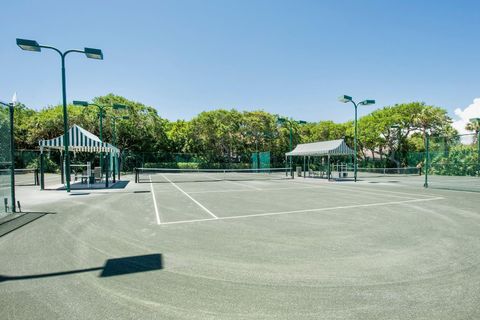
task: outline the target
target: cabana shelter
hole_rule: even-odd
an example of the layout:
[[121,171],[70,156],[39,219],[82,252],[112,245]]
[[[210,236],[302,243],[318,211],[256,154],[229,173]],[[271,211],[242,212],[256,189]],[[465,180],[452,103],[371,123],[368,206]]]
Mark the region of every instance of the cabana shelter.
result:
[[[115,158],[119,159],[120,150],[114,146],[108,143],[102,142],[100,138],[77,125],[73,125],[68,131],[69,143],[68,151],[70,152],[104,153],[109,155],[112,160],[108,167],[112,168],[115,176],[115,169],[119,168],[119,161],[115,162]],[[64,146],[64,135],[59,136],[59,137],[48,140],[40,140],[39,142],[41,154],[40,163],[40,183],[42,190],[44,187],[44,150],[57,150],[63,153],[65,149]],[[108,169],[105,181],[107,188],[108,186]],[[62,167],[62,184],[64,181],[63,164]],[[89,183],[89,176],[88,179],[88,184]]]
[[285,153],[286,158],[290,157],[303,157],[304,161],[304,178],[306,175],[306,163],[308,159],[308,164],[310,164],[310,157],[326,157],[328,166],[327,173],[329,179],[331,174],[330,165],[330,158],[334,156],[353,156],[354,152],[351,148],[350,149],[342,138],[337,140],[325,141],[311,143],[301,144],[297,145],[295,149],[290,152]]

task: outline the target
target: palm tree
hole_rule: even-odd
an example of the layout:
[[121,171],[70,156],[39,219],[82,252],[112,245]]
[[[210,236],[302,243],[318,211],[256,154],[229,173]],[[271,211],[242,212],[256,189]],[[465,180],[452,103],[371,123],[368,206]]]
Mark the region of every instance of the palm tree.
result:
[[468,131],[474,131],[475,133],[474,139],[473,140],[474,144],[477,142],[478,134],[480,131],[480,118],[472,118],[469,123],[466,124],[465,129]]

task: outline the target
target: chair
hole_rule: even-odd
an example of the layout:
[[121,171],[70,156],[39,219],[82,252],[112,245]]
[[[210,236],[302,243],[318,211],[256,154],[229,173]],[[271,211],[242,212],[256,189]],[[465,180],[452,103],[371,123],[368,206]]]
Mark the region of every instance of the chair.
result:
[[95,182],[101,182],[102,180],[102,176],[101,167],[95,167],[94,170],[94,176]]

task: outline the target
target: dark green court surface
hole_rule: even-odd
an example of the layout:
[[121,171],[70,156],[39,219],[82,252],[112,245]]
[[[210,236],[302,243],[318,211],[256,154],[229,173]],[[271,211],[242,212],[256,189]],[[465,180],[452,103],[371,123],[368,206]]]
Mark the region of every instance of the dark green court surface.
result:
[[50,213],[0,238],[0,319],[480,319],[480,202],[478,193],[433,189],[402,182],[370,181],[329,183],[315,179],[232,181],[175,182],[166,176],[167,180],[154,183],[129,183],[124,189],[83,191],[69,196],[63,191],[37,191],[37,187],[23,187],[18,191],[25,210]]

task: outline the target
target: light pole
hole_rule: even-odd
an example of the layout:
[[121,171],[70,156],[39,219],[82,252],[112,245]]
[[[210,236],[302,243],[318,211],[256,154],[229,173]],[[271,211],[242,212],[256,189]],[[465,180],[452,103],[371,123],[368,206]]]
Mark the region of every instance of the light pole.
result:
[[473,125],[475,122],[475,132],[477,143],[477,175],[479,175],[480,177],[480,118],[473,118],[469,120]]
[[70,53],[83,53],[89,58],[94,59],[103,60],[103,54],[100,49],[88,48],[84,48],[84,50],[71,49],[63,52],[56,48],[51,46],[41,45],[35,40],[17,39],[16,40],[17,45],[23,50],[36,52],[40,52],[41,48],[54,50],[60,55],[61,59],[62,83],[63,109],[64,133],[64,146],[65,158],[66,188],[67,192],[70,192],[70,167],[69,148],[68,125],[67,99],[66,94],[65,57]]
[[[306,124],[307,122],[303,120],[295,120],[282,117],[280,117],[277,119],[277,123],[282,124],[280,125],[285,124],[289,127],[289,151],[291,152],[293,149],[293,124]],[[292,166],[292,158],[290,155],[290,169]]]
[[[125,120],[129,119],[129,116],[112,116],[112,120],[113,120],[112,124],[113,134],[112,144],[116,147],[116,120]],[[113,171],[113,181],[115,184],[116,180],[116,168],[115,155],[113,158],[113,167],[112,165]],[[123,109],[127,108],[127,106],[122,104],[114,104],[113,107],[114,110]],[[120,163],[120,157],[119,153],[117,156],[119,157],[117,160],[118,166]],[[120,166],[118,169],[118,178],[120,181]]]
[[354,131],[354,180],[356,183],[357,179],[357,109],[358,105],[370,105],[375,104],[375,100],[364,100],[358,103],[358,104],[353,101],[352,97],[345,95],[343,95],[339,97],[339,101],[345,103],[351,102],[354,105],[355,109]]
[[11,190],[12,212],[16,212],[16,207],[15,184],[15,156],[14,133],[14,106],[15,106],[13,102],[8,104],[6,103],[0,102],[3,105],[9,108],[9,113],[10,135],[9,139],[10,147],[10,157],[11,165],[10,163],[11,168],[10,175]]

